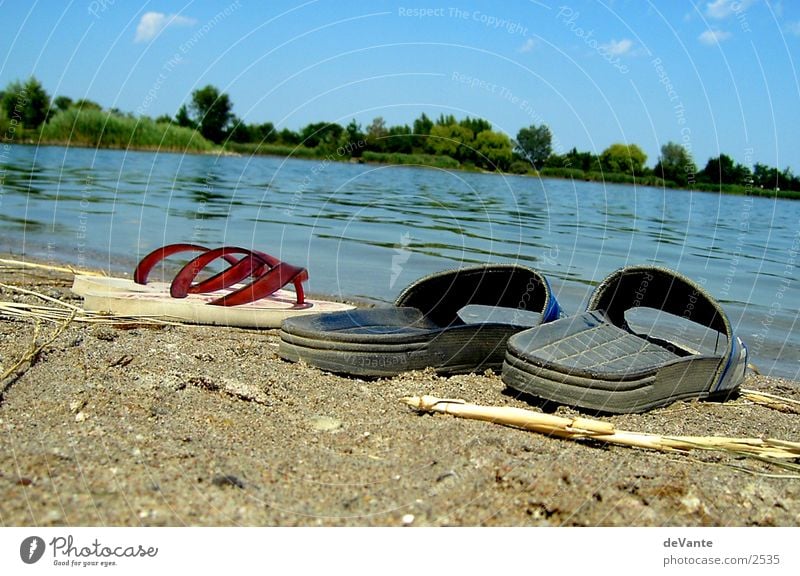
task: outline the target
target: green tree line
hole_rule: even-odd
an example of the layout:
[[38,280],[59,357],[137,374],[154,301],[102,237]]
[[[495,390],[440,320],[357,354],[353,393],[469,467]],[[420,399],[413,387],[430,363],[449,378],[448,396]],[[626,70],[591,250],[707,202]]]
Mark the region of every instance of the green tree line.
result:
[[572,149],[562,154],[554,153],[550,128],[543,124],[521,128],[514,139],[497,130],[485,119],[468,117],[460,120],[451,115],[442,115],[434,119],[423,113],[410,124],[390,126],[379,116],[364,128],[354,120],[344,126],[333,122],[314,122],[296,131],[285,128],[279,130],[270,122],[249,124],[235,115],[231,98],[212,85],[195,90],[173,117],[166,115],[154,119],[144,116],[136,117],[116,109],[105,110],[97,103],[84,99],[74,101],[65,95],[51,98],[34,77],[25,82],[11,82],[0,95],[0,130],[7,140],[18,134],[43,142],[113,147],[134,147],[202,151],[219,150],[301,157],[427,165],[614,182],[633,182],[648,185],[757,194],[778,191],[787,196],[800,196],[800,179],[788,168],[781,170],[758,163],[751,167],[740,165],[724,154],[711,158],[700,170],[686,147],[673,142],[664,143],[654,168],[646,167],[647,155],[635,144],[613,143],[599,154]]
[[117,109],[105,110],[98,103],[85,99],[74,100],[64,95],[51,99],[39,81],[32,77],[24,83],[18,81],[10,82],[0,94],[0,133],[5,141],[64,144],[95,147],[151,149],[155,150],[210,151],[215,146],[194,130],[183,128],[164,118],[154,120],[147,117],[136,118]]
[[723,154],[709,159],[703,168],[699,169],[688,150],[678,143],[668,142],[661,146],[659,158],[652,170],[646,166],[647,156],[637,145],[617,143],[611,145],[598,155],[587,152],[580,152],[575,148],[564,154],[555,154],[552,150],[552,136],[548,127],[543,125],[520,129],[516,141],[516,154],[523,157],[543,175],[605,181],[639,182],[643,184],[702,190],[758,194],[779,192],[788,197],[800,197],[800,177],[794,175],[789,167],[782,171],[757,162],[751,168],[735,162],[730,156]]

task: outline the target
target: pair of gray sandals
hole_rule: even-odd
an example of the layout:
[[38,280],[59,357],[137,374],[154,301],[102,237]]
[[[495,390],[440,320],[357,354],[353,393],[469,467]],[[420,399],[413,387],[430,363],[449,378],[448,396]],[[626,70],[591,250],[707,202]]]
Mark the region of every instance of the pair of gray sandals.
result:
[[[735,393],[745,376],[748,350],[734,332],[723,309],[701,286],[674,271],[656,266],[630,266],[614,272],[594,290],[585,312],[567,317],[561,309],[546,278],[534,269],[517,265],[490,265],[443,272],[423,278],[405,289],[391,307],[352,310],[291,318],[281,323],[279,355],[286,360],[306,362],[323,370],[362,377],[386,377],[412,370],[431,368],[442,374],[475,372],[490,369],[501,372],[505,385],[530,399],[575,407],[594,412],[617,413],[641,412],[684,399],[724,399]],[[699,325],[717,334],[715,350],[702,352],[657,334],[658,323],[645,333],[632,328],[625,315],[639,308],[649,309]]]

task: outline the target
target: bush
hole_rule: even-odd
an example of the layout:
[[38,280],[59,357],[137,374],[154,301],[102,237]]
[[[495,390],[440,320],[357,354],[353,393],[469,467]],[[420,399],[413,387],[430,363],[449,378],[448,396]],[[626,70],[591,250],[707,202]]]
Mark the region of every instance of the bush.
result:
[[424,154],[381,153],[370,151],[365,151],[362,156],[363,160],[367,162],[383,163],[401,165],[412,165],[427,166],[446,169],[457,169],[461,167],[458,161],[448,156],[444,156]]
[[562,178],[574,180],[587,180],[587,174],[583,170],[575,168],[554,168],[546,167],[539,171],[540,175],[548,177]]
[[518,160],[511,163],[508,170],[510,173],[524,175],[522,174],[535,173],[535,171],[529,162],[525,161]]
[[320,158],[325,156],[323,150],[310,148],[303,146],[296,146],[279,144],[259,143],[238,143],[230,141],[225,143],[225,149],[236,153],[254,155],[264,155],[307,159]]
[[194,130],[167,123],[157,123],[149,118],[138,118],[124,117],[94,109],[86,109],[71,108],[65,111],[59,111],[41,130],[41,141],[72,145],[107,148],[168,150],[173,151],[209,151],[213,149],[213,145]]

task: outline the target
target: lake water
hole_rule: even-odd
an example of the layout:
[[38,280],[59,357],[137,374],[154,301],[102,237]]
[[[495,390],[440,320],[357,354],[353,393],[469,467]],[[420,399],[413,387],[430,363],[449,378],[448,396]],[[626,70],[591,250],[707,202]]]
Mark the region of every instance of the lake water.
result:
[[653,263],[677,269],[702,284],[724,305],[739,336],[749,345],[751,360],[764,373],[800,380],[800,283],[797,278],[800,247],[800,202],[639,187],[389,166],[255,157],[224,157],[13,145],[0,156],[0,249],[49,261],[104,268],[111,273],[130,272],[140,256],[163,244],[177,242],[253,247],[310,270],[309,292],[390,303],[406,285],[431,272],[477,263],[517,262],[537,268],[549,277],[563,307],[569,312],[583,309],[593,287],[612,271],[626,265]]

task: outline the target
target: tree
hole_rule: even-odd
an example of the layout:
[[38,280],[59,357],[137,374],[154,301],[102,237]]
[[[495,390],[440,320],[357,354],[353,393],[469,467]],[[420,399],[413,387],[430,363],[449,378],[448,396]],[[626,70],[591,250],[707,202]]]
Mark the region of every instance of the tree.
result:
[[348,141],[354,143],[361,141],[363,141],[366,135],[363,132],[359,123],[357,123],[355,119],[352,119],[345,128],[345,133]]
[[754,185],[760,188],[772,189],[773,190],[777,188],[786,189],[786,182],[783,181],[782,175],[778,169],[759,163],[755,163],[753,170],[753,177]]
[[66,96],[61,95],[54,98],[53,104],[57,110],[61,111],[65,111],[69,109],[69,108],[73,106],[73,102],[71,98]]
[[244,123],[241,119],[232,114],[230,122],[230,127],[227,134],[229,140],[239,143],[252,142],[254,139],[250,129],[250,126]]
[[750,169],[734,162],[733,159],[725,154],[721,154],[720,156],[709,159],[702,173],[703,180],[715,184],[739,184],[743,185],[749,181],[751,177]]
[[491,131],[492,127],[491,123],[484,119],[478,118],[474,119],[467,117],[458,124],[465,127],[469,129],[472,133],[477,135],[481,132],[486,131]]
[[759,188],[773,190],[777,189],[784,190],[800,190],[800,179],[793,175],[792,171],[788,167],[782,172],[775,168],[760,163],[756,163],[753,168],[752,175],[753,185]]
[[232,111],[232,104],[227,94],[219,92],[217,88],[212,85],[208,85],[203,88],[196,90],[192,93],[192,101],[190,107],[194,120],[199,127],[200,133],[207,139],[215,143],[221,143],[225,137],[233,116]]
[[423,150],[426,146],[427,137],[428,137],[435,123],[424,113],[423,113],[413,122],[414,145],[416,149]]
[[182,104],[175,117],[175,121],[178,126],[190,128],[194,129],[196,126],[195,122],[192,119],[187,108],[186,104]]
[[40,82],[32,76],[25,85],[25,89],[28,101],[27,108],[22,120],[27,128],[37,128],[46,120],[50,107],[50,99]]
[[467,128],[458,124],[449,124],[445,125],[437,123],[431,130],[428,146],[431,152],[438,155],[446,155],[459,160],[469,156],[469,150],[463,150],[473,141],[473,133]]
[[429,135],[432,128],[434,124],[432,120],[429,119],[425,113],[422,113],[420,117],[415,120],[413,124],[413,133],[418,136],[425,136]]
[[615,143],[610,146],[601,154],[600,158],[603,169],[612,172],[630,174],[634,176],[643,172],[647,156],[636,144],[627,144]]
[[486,168],[497,170],[507,170],[511,164],[513,156],[512,142],[507,135],[489,130],[484,130],[477,134],[474,142],[474,146],[479,155],[479,162]]
[[307,125],[302,129],[300,136],[304,145],[310,148],[316,148],[321,145],[329,147],[335,147],[344,129],[338,123],[318,122]]
[[353,118],[344,128],[340,136],[336,151],[337,155],[342,156],[355,157],[357,158],[362,156],[364,149],[366,135],[362,131],[360,124]]
[[271,143],[277,141],[278,135],[272,122],[266,122],[257,125],[255,124],[248,126],[251,137],[251,141],[263,143]]
[[367,130],[366,138],[368,147],[372,150],[382,152],[385,148],[385,143],[383,140],[388,133],[384,119],[381,117],[375,117]]
[[[585,172],[600,171],[600,158],[596,155],[589,152],[579,152],[574,146],[563,158],[563,162],[552,166],[574,169],[579,169]],[[548,166],[551,164],[548,160]]]
[[288,128],[284,128],[278,135],[278,141],[285,145],[294,146],[300,143],[300,137],[297,133],[293,131]]
[[24,85],[17,81],[8,85],[2,99],[2,107],[7,118],[15,119],[29,129],[37,128],[46,120],[50,107],[50,99],[40,82],[32,76]]
[[101,111],[103,107],[98,103],[88,99],[80,99],[75,102],[73,106],[79,109],[84,110],[94,110]]
[[19,81],[15,81],[8,84],[0,101],[0,108],[2,108],[3,116],[11,119],[16,118],[18,122],[21,121],[25,97],[23,85]]
[[519,131],[516,138],[516,151],[530,162],[536,169],[540,168],[552,153],[552,135],[550,130],[545,124],[538,126],[532,125]]
[[655,175],[683,187],[690,185],[694,182],[695,175],[697,172],[697,168],[690,154],[682,145],[672,142],[668,142],[661,147],[661,154],[658,162],[654,168]]
[[412,134],[412,129],[407,125],[401,126],[393,126],[389,129],[385,147],[387,152],[403,153],[408,154],[412,153],[415,140]]

